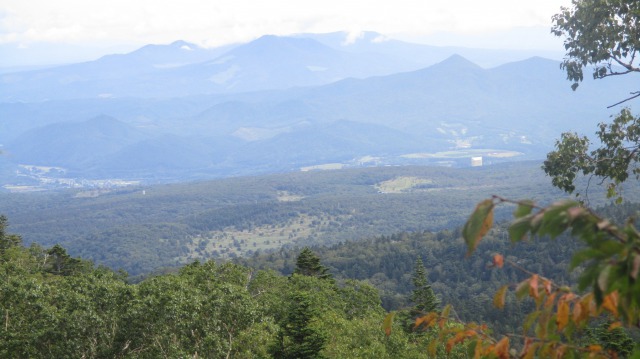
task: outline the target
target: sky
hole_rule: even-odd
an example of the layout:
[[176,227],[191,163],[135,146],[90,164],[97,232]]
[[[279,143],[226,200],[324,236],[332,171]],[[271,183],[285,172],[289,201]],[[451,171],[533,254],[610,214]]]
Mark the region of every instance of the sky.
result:
[[324,0],[120,0],[0,0],[0,59],[1,66],[62,61],[66,57],[96,56],[100,53],[129,51],[146,44],[166,44],[178,40],[186,40],[209,48],[231,43],[246,42],[265,34],[284,35],[306,32],[320,33],[338,31],[346,31],[356,36],[363,31],[375,31],[396,39],[429,44],[492,48],[549,49],[560,47],[561,41],[548,34],[552,15],[559,12],[561,6],[570,6],[569,0]]

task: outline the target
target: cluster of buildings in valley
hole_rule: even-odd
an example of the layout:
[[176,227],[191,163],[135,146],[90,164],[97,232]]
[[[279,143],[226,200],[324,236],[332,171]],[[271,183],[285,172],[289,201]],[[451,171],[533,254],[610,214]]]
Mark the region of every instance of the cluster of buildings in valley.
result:
[[6,184],[1,187],[8,192],[31,192],[69,188],[86,189],[110,189],[123,187],[140,184],[140,181],[135,181],[116,179],[87,179],[66,177],[66,172],[65,168],[27,165],[20,165],[16,171],[16,182],[11,184]]

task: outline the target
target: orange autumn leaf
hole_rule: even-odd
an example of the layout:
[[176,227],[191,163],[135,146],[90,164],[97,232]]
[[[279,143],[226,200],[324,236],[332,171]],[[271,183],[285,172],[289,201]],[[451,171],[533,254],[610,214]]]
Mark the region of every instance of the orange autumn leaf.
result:
[[493,266],[497,267],[498,268],[502,268],[504,264],[504,258],[503,256],[499,254],[495,254],[493,257]]
[[550,294],[552,289],[552,283],[551,281],[547,279],[543,279],[543,286],[547,294]]
[[501,359],[509,359],[510,355],[509,354],[509,338],[507,337],[503,337],[495,346],[493,351],[496,356]]
[[598,352],[602,351],[602,347],[599,345],[590,345],[586,348],[591,352]]
[[617,291],[615,291],[605,296],[602,305],[603,308],[609,311],[616,317],[618,317],[618,295]]
[[395,316],[396,312],[391,312],[389,313],[388,313],[383,322],[383,328],[385,332],[386,336],[390,336],[391,334],[394,316]]
[[556,319],[556,323],[559,331],[562,331],[567,325],[569,321],[569,304],[565,301],[559,301],[558,304],[558,309]]
[[539,346],[539,343],[535,342],[533,338],[527,337],[525,340],[524,347],[520,355],[520,358],[525,359],[533,359],[535,356],[537,347]]
[[424,316],[416,318],[414,328],[418,328],[419,326],[423,324],[428,327],[432,325],[433,322],[437,319],[438,315],[438,314],[434,312],[430,312]]
[[553,294],[549,295],[545,301],[545,307],[552,307],[554,302],[557,295],[557,293],[551,293]]
[[577,296],[573,293],[569,292],[561,296],[561,300],[569,302],[575,299],[576,297]]
[[573,321],[578,325],[583,321],[588,318],[589,313],[588,310],[582,302],[576,302],[574,306],[572,316]]
[[450,353],[453,348],[453,346],[465,340],[468,334],[469,333],[465,332],[461,331],[462,332],[459,332],[453,337],[448,340],[446,344],[446,349],[447,353]]
[[589,293],[582,297],[582,298],[580,302],[582,306],[582,309],[586,311],[585,317],[589,316],[593,317],[597,316],[597,307],[595,302],[594,295],[593,293]]
[[529,295],[534,298],[536,299],[539,297],[538,284],[538,280],[539,278],[537,274],[534,274],[529,280]]
[[622,327],[622,323],[620,322],[615,322],[613,323],[609,326],[608,331],[611,331],[617,328]]

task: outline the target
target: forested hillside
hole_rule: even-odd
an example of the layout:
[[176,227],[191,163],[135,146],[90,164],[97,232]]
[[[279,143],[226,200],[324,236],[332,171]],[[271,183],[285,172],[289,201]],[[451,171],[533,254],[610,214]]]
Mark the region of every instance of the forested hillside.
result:
[[[131,188],[109,192],[82,190],[25,194],[0,194],[0,212],[7,215],[14,231],[22,235],[26,243],[38,243],[45,246],[61,244],[72,254],[115,269],[121,268],[133,275],[149,272],[159,267],[185,264],[195,259],[230,258],[249,255],[286,246],[319,245],[408,231],[434,231],[460,226],[477,201],[496,192],[518,198],[527,195],[544,203],[560,193],[552,189],[541,172],[539,162],[524,162],[463,169],[436,167],[386,167],[292,173],[257,177],[245,177],[205,182]],[[509,211],[505,209],[500,216],[505,219]]]
[[138,284],[127,284],[126,275],[70,257],[60,245],[45,249],[37,245],[24,248],[19,237],[6,232],[6,219],[0,216],[0,309],[3,315],[0,330],[0,357],[7,358],[167,358],[190,357],[215,358],[419,358],[429,337],[428,333],[419,336],[404,331],[401,325],[396,325],[397,332],[387,338],[380,327],[384,314],[376,289],[364,282],[317,275],[321,268],[312,261],[299,261],[298,268],[305,269],[304,273],[286,277],[271,271],[259,271],[238,265],[194,262],[181,268],[178,273],[152,277]]
[[[192,356],[211,358],[302,357],[355,358],[423,358],[425,350],[439,330],[414,331],[412,323],[417,303],[415,282],[416,264],[424,262],[427,282],[442,304],[453,304],[458,320],[490,323],[497,333],[517,333],[525,314],[531,311],[534,302],[510,300],[504,310],[494,309],[492,295],[501,283],[517,283],[527,276],[514,270],[492,268],[491,256],[498,251],[510,260],[552,279],[560,285],[570,285],[576,281],[567,274],[568,258],[581,247],[575,239],[541,240],[513,247],[507,243],[505,228],[495,228],[482,243],[473,258],[464,258],[465,247],[457,231],[401,233],[311,250],[284,250],[243,261],[245,265],[195,261],[170,274],[149,277],[132,285],[126,275],[68,255],[63,247],[57,245],[47,249],[35,244],[24,248],[20,237],[8,233],[6,218],[0,216],[0,308],[3,313],[0,346],[0,356],[17,358],[81,356],[85,357],[144,358]],[[605,208],[605,212],[617,221],[639,211],[640,204]],[[381,327],[386,309],[399,310],[390,335],[386,335]],[[466,358],[468,343],[453,350],[448,357]],[[582,343],[601,344],[602,337],[589,334],[581,339]],[[437,348],[438,356],[446,356],[444,345]],[[621,339],[629,346],[630,337],[625,333]],[[265,268],[277,268],[280,273]]]
[[[430,232],[397,233],[392,235],[374,237],[327,247],[320,246],[313,248],[336,277],[363,280],[375,286],[380,292],[383,307],[389,311],[405,308],[411,305],[409,298],[413,290],[412,277],[416,260],[420,259],[424,263],[430,285],[443,303],[451,304],[461,319],[466,322],[472,321],[489,323],[494,330],[503,333],[517,332],[526,314],[530,312],[533,303],[510,300],[504,309],[500,310],[493,305],[493,295],[504,283],[517,283],[526,278],[528,274],[511,267],[498,270],[492,266],[492,255],[499,253],[528,270],[552,279],[560,285],[574,285],[577,276],[568,272],[572,256],[584,246],[580,241],[566,236],[553,240],[541,238],[517,245],[510,243],[506,225],[501,225],[492,230],[480,244],[475,255],[469,258],[465,257],[466,247],[459,229]],[[277,252],[240,260],[243,265],[264,269],[274,269],[284,274],[293,273],[297,250],[282,250]],[[640,215],[640,204],[628,204],[602,208],[601,212],[608,217],[622,223],[631,215]]]

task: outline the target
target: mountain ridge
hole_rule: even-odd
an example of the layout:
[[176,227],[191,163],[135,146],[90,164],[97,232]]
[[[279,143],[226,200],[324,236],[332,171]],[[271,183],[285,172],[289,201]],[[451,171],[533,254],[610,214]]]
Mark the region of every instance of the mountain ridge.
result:
[[[37,101],[57,99],[112,97],[166,97],[233,92],[251,91],[320,85],[351,77],[362,78],[416,70],[435,64],[455,53],[466,52],[473,57],[473,51],[461,48],[442,48],[393,40],[373,41],[384,35],[369,33],[349,46],[336,45],[334,38],[348,34],[325,34],[290,36],[266,35],[250,42],[208,49],[180,40],[167,45],[147,45],[126,54],[105,55],[97,60],[31,71],[0,74],[0,101]],[[363,46],[366,41],[372,46]]]

